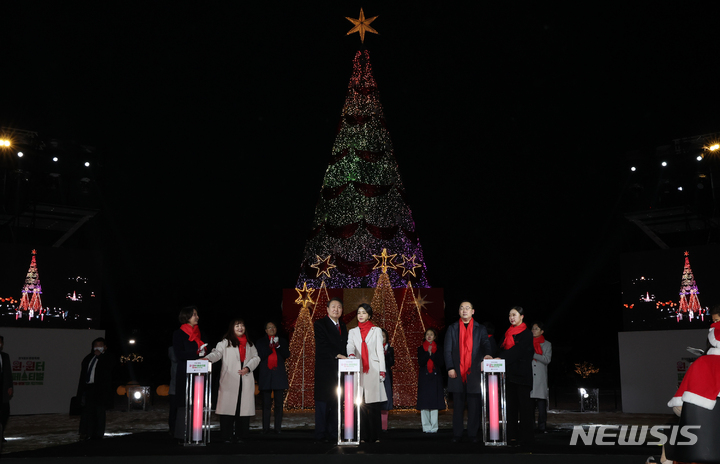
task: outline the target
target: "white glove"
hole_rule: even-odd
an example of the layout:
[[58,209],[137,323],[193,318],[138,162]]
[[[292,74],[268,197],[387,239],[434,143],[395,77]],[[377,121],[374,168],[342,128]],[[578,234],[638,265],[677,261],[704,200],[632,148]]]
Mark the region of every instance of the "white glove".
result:
[[273,340],[273,343],[277,344],[279,340],[280,339],[276,336],[274,336],[272,342]]

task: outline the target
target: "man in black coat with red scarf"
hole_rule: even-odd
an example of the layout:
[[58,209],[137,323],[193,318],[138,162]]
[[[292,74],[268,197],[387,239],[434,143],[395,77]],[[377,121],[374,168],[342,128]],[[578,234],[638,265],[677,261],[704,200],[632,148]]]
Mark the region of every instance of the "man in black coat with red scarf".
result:
[[346,358],[348,335],[347,327],[340,319],[343,312],[342,300],[338,298],[333,298],[328,301],[327,308],[328,315],[316,321],[314,325],[315,347],[315,389],[314,393],[315,407],[315,440],[328,442],[337,440],[338,399],[337,394],[338,378],[338,359]]
[[460,320],[450,325],[446,333],[444,344],[444,355],[446,368],[448,372],[448,392],[453,392],[453,442],[459,442],[462,437],[464,426],[464,409],[467,404],[468,418],[467,424],[468,436],[475,443],[480,442],[482,437],[478,437],[481,419],[482,398],[481,397],[482,367],[483,358],[491,356],[491,346],[485,327],[473,319],[474,309],[470,301],[462,301],[459,310]]

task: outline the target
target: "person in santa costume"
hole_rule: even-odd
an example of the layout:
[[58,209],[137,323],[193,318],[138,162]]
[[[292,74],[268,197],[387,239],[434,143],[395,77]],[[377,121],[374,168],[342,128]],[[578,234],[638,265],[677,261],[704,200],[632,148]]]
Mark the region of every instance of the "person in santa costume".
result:
[[692,363],[675,394],[668,404],[680,418],[679,425],[680,429],[685,426],[700,426],[689,431],[697,437],[697,442],[692,445],[682,445],[687,439],[678,440],[675,445],[667,443],[664,447],[661,462],[666,463],[674,462],[691,463],[720,463],[720,440],[717,439],[720,434],[720,407],[716,406],[717,399],[720,394],[720,340],[716,337],[716,333],[720,332],[720,322],[714,322],[709,330],[708,341],[712,347],[702,356]]

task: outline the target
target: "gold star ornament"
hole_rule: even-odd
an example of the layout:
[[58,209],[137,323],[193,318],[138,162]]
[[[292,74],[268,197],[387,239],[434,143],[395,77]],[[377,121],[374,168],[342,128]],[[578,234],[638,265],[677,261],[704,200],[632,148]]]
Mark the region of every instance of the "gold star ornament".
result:
[[315,255],[318,261],[314,264],[309,266],[317,270],[316,278],[323,274],[330,278],[330,270],[337,267],[329,262],[331,255],[329,255],[323,260],[319,255]]
[[403,262],[397,265],[399,268],[403,269],[402,275],[403,277],[408,273],[412,274],[413,277],[417,277],[415,269],[423,267],[422,265],[415,263],[416,257],[415,255],[408,259],[404,254],[402,256]]
[[302,289],[297,288],[295,289],[299,296],[294,303],[301,304],[303,308],[307,308],[309,304],[313,304],[316,302],[312,300],[311,295],[314,293],[315,289],[311,288],[307,289],[307,283],[304,281]]
[[370,18],[365,19],[364,13],[362,7],[360,10],[359,18],[357,19],[346,17],[346,19],[353,23],[354,27],[346,34],[349,35],[356,32],[360,34],[361,39],[361,43],[364,43],[365,32],[369,32],[371,33],[378,34],[378,32],[373,28],[369,25],[377,18],[377,16]]
[[398,254],[388,255],[387,251],[388,250],[384,248],[381,255],[373,255],[376,261],[376,263],[373,269],[381,268],[383,273],[387,273],[388,268],[394,269],[398,268],[396,264],[392,262],[397,255]]

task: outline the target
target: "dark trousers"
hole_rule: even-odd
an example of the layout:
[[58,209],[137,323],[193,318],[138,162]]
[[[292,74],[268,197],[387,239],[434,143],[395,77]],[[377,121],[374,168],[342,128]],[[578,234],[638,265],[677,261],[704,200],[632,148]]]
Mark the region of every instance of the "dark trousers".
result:
[[264,432],[268,432],[270,428],[271,406],[274,406],[274,427],[275,431],[280,431],[283,417],[283,400],[284,390],[261,390],[263,410],[263,420],[262,424]]
[[538,421],[537,419],[538,428],[541,432],[546,430],[547,415],[547,399],[535,399],[535,404],[537,408],[538,412]]
[[250,416],[240,416],[240,412],[242,396],[242,386],[243,382],[241,376],[239,384],[237,403],[234,415],[218,415],[220,421],[221,435],[221,441],[230,441],[234,436],[237,438],[247,438],[249,434],[249,428]]
[[476,438],[480,426],[482,401],[480,393],[467,393],[467,384],[463,383],[463,392],[453,392],[453,436],[456,438],[462,438],[464,427],[464,411],[467,404],[468,416],[467,427],[468,433],[468,437],[472,438]]
[[374,403],[363,403],[360,408],[360,421],[361,439],[371,443],[378,440],[382,429],[381,406],[387,402],[378,402]]
[[10,406],[9,402],[4,402],[6,403],[1,403],[0,408],[0,438],[4,437],[4,432],[6,429],[8,421],[10,414]]
[[105,432],[106,415],[104,398],[101,391],[97,389],[95,384],[86,384],[82,400],[83,404],[80,421],[79,430],[80,434],[92,439],[102,439]]
[[517,440],[520,444],[525,445],[533,443],[534,439],[533,429],[534,427],[534,412],[533,403],[529,393],[532,391],[532,386],[526,385],[522,385],[511,382],[506,382],[507,408],[507,431],[509,440]]
[[170,432],[174,434],[176,425],[177,414],[178,410],[177,401],[176,395],[169,395],[169,404],[168,423]]
[[332,441],[336,441],[338,437],[338,417],[337,400],[331,401],[323,401],[315,400],[315,440],[321,440],[328,439]]

